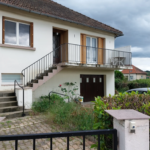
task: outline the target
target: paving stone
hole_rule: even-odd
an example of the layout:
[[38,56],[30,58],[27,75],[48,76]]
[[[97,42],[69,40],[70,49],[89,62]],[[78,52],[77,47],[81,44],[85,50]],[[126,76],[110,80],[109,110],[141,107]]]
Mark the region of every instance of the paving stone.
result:
[[[9,124],[7,121],[3,121],[1,125],[0,123],[0,135],[9,135],[24,134],[39,133],[43,133],[60,132],[55,126],[46,124],[45,119],[42,118],[37,116],[38,117],[30,117],[18,118],[10,120],[9,119]],[[54,138],[53,141],[53,149],[56,150],[66,150],[67,148],[67,138]],[[70,150],[78,150],[83,149],[83,144],[82,146],[83,140],[82,138],[74,137],[70,137],[70,143],[69,141]],[[36,150],[49,150],[50,148],[50,138],[46,139],[37,139],[36,142]],[[18,142],[18,150],[33,150],[33,140],[21,140],[19,141]],[[13,141],[6,141],[4,142],[0,142],[0,150],[14,150],[15,144],[15,142]],[[93,143],[92,141],[86,140],[86,150],[90,150],[92,148],[90,148]]]

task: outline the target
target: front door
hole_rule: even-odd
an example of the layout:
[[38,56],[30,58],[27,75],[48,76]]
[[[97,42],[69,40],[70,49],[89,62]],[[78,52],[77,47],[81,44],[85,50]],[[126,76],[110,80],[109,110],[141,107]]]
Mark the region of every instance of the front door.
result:
[[53,63],[56,64],[60,62],[60,34],[61,33],[55,32],[53,34]]
[[97,62],[97,38],[90,37],[86,37],[86,41],[87,51],[87,63],[90,64],[96,64]]
[[103,97],[104,95],[104,76],[102,75],[80,75],[80,95],[84,97],[84,102],[88,102],[96,100],[95,99],[95,97],[99,96]]

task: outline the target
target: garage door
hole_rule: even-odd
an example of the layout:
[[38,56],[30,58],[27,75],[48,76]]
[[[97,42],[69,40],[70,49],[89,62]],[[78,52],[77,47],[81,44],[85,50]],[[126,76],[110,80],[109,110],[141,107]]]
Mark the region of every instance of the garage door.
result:
[[102,96],[103,98],[104,94],[104,76],[102,75],[80,75],[80,95],[84,97],[84,102],[88,102],[96,100],[94,98],[98,96]]

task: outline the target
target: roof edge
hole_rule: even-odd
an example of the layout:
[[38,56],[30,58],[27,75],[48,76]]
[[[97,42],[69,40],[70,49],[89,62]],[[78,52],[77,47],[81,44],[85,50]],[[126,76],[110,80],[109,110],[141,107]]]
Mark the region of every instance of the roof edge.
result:
[[49,15],[44,13],[36,12],[38,11],[33,11],[29,9],[22,8],[8,4],[0,2],[0,5],[2,5],[10,7],[21,10],[32,13],[41,15],[45,16],[50,17],[64,21],[70,22],[73,23],[80,25],[81,25],[92,28],[104,31],[115,34],[116,36],[117,37],[125,35],[122,33],[123,34],[116,32],[107,30],[100,28],[98,28],[84,24],[80,23],[74,21],[59,17],[53,15]]

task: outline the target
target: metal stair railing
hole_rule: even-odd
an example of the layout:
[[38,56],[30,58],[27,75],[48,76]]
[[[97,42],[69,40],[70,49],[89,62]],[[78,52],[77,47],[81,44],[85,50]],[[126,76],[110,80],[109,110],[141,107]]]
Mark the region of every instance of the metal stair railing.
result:
[[60,46],[53,51],[49,53],[35,62],[30,65],[24,69],[22,70],[21,75],[22,73],[24,80],[23,78],[23,83],[24,87],[27,83],[31,83],[31,80],[36,79],[36,77],[40,76],[43,72],[44,74],[44,71],[49,70],[50,66],[51,68],[52,66],[57,64],[58,63],[54,60],[58,59],[55,57],[59,57],[60,54],[58,52],[61,46]]
[[15,80],[14,83],[14,92],[16,96],[16,83],[23,91],[23,108],[22,117],[26,116],[25,115],[24,110],[24,87],[22,86]]

